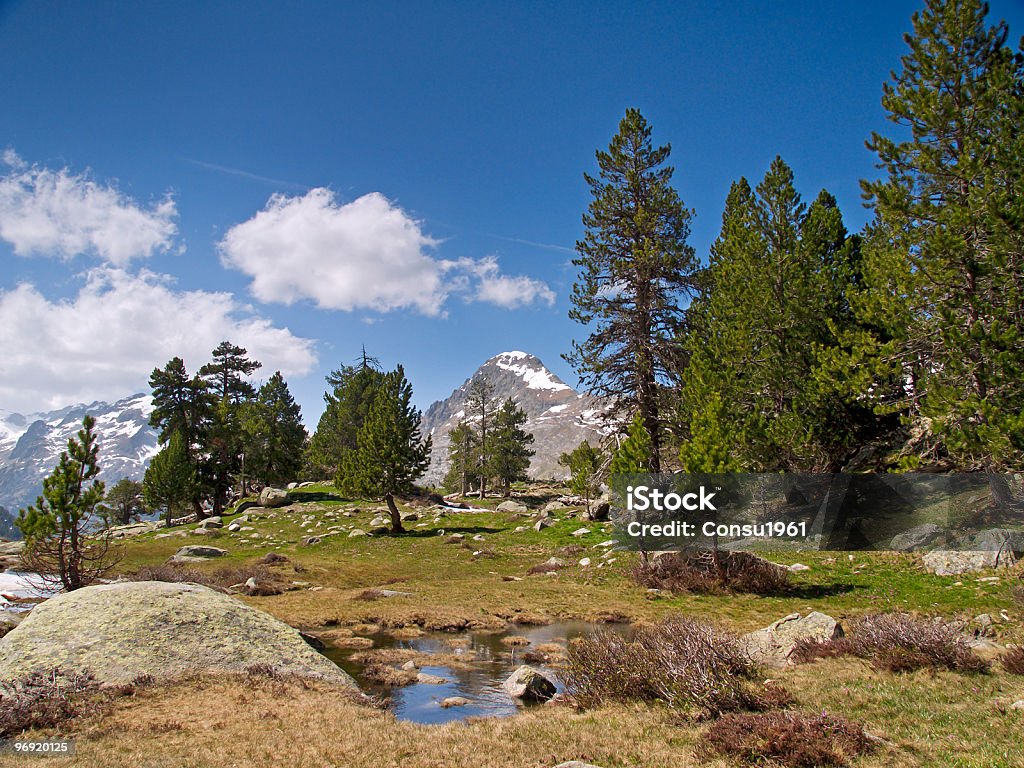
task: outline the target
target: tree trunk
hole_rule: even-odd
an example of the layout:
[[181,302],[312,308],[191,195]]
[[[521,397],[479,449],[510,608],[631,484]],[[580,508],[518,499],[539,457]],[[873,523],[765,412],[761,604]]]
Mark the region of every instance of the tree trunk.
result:
[[385,501],[388,507],[391,519],[391,533],[403,533],[404,529],[402,525],[400,513],[395,503],[393,494],[389,492],[385,496]]

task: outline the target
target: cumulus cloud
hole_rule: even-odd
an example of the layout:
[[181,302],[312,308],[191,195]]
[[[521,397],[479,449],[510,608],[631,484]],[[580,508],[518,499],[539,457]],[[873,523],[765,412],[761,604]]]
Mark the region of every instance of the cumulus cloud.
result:
[[330,189],[316,188],[301,196],[274,195],[263,210],[227,231],[219,246],[222,263],[251,277],[251,292],[260,301],[290,304],[309,299],[321,308],[348,311],[363,309],[384,312],[407,308],[428,316],[444,315],[443,305],[453,292],[463,293],[467,298],[514,308],[535,301],[554,302],[554,295],[544,283],[527,277],[502,276],[496,258],[441,260],[431,254],[438,242],[424,233],[421,223],[379,193],[370,193],[347,203],[339,203]]
[[7,241],[19,256],[48,256],[68,259],[80,254],[91,254],[115,266],[123,266],[135,259],[144,258],[171,248],[177,231],[175,202],[169,197],[145,209],[113,186],[98,183],[85,174],[74,174],[67,168],[56,170],[25,163],[13,150],[6,150],[0,158],[6,169],[0,179],[0,239]]
[[462,259],[456,262],[457,268],[472,278],[465,283],[465,300],[485,302],[509,309],[513,309],[539,302],[543,302],[550,306],[555,303],[555,294],[544,282],[525,276],[508,276],[501,273],[496,257],[490,256],[478,260]]
[[0,361],[0,403],[6,409],[32,411],[118,396],[146,389],[150,371],[175,356],[183,357],[192,372],[209,359],[210,351],[225,338],[246,348],[252,357],[264,363],[260,374],[280,369],[285,376],[307,374],[316,363],[314,341],[298,337],[239,304],[230,293],[175,290],[169,278],[144,271],[137,275],[106,266],[89,272],[79,293],[72,299],[51,301],[28,283],[0,293]]

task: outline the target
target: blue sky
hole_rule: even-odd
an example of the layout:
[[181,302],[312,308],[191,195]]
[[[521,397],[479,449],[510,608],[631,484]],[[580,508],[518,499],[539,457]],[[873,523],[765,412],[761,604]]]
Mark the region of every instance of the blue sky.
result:
[[[695,213],[691,243],[703,258],[717,233],[727,186],[741,174],[758,181],[776,153],[790,163],[805,199],[824,187],[837,196],[851,231],[866,222],[857,180],[877,173],[864,143],[872,130],[892,132],[880,105],[882,84],[899,63],[915,2],[429,3],[0,2],[0,324],[0,409],[29,411],[143,391],[150,369],[178,353],[194,371],[221,337],[245,344],[266,363],[263,378],[282,367],[311,427],[321,413],[324,374],[366,349],[388,366],[403,362],[421,408],[446,395],[487,358],[509,348],[532,352],[572,385],[577,378],[559,356],[585,332],[566,317],[575,270],[570,261],[589,195],[581,174],[595,171],[594,150],[606,147],[627,107],[638,107],[653,126],[656,143],[671,142],[676,188]],[[990,19],[1007,18],[1013,41],[1024,31],[1024,3],[994,0]]]

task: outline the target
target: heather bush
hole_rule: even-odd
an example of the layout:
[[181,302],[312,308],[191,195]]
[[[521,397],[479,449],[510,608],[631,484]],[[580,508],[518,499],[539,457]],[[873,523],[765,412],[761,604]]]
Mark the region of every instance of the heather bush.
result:
[[719,594],[727,591],[767,595],[783,593],[789,587],[789,575],[786,569],[752,554],[744,552],[726,552],[709,550],[691,554],[673,553],[637,563],[633,570],[633,580],[642,586],[680,593]]
[[59,727],[66,721],[87,710],[90,698],[99,691],[99,684],[89,675],[65,675],[58,668],[45,673],[36,672],[9,683],[0,686],[0,737],[5,738],[15,736],[30,729]]

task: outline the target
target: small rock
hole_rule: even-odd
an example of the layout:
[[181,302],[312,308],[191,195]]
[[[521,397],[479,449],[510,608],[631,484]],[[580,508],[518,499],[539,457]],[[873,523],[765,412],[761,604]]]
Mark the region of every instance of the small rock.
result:
[[553,682],[536,669],[526,664],[516,669],[503,684],[505,691],[514,698],[532,701],[546,701],[555,695],[557,689]]
[[804,564],[799,563],[795,563],[788,566],[787,570],[791,572],[795,572],[810,571],[811,569],[810,567]]
[[1009,705],[1009,709],[1014,710],[1020,711],[1024,711],[1024,699],[1013,702],[1013,703]]
[[239,522],[233,522],[227,526],[227,530],[231,532],[237,532],[241,531],[242,526],[237,523]]
[[456,696],[454,697],[447,697],[440,702],[440,706],[443,708],[448,708],[461,706],[465,706],[471,703],[470,700],[463,697]]
[[348,536],[349,538],[356,537],[363,537],[368,535],[366,531],[356,528],[349,532]]
[[608,519],[610,512],[610,503],[606,500],[596,501],[589,506],[586,517],[593,521],[604,521]]
[[582,567],[588,567],[591,563],[591,559],[586,557],[582,558],[579,562],[579,566]]
[[542,518],[536,522],[533,526],[534,530],[539,532],[546,528],[551,527],[553,523],[550,519],[546,518]]
[[426,673],[420,672],[417,676],[417,683],[431,685],[441,685],[449,682],[446,678]]
[[304,546],[312,546],[321,543],[321,536],[308,536],[301,541]]
[[511,513],[518,513],[520,514],[528,512],[528,508],[526,505],[515,501],[510,500],[500,503],[497,507],[497,511]]
[[472,537],[472,541],[476,541],[480,542],[485,540],[484,536],[480,534],[477,534]]
[[290,500],[289,494],[286,490],[268,487],[261,491],[259,499],[259,506],[266,508],[275,508],[284,506],[288,504]]
[[942,576],[956,575],[994,568],[1001,564],[999,553],[995,551],[968,551],[936,550],[924,554],[923,561],[926,570],[934,574]]
[[585,528],[580,528],[574,531],[571,535],[575,537],[578,537],[586,535],[590,533],[590,529],[583,527]]
[[908,552],[923,548],[933,543],[942,533],[943,529],[932,523],[928,523],[907,530],[895,536],[890,543],[890,548],[895,551]]

